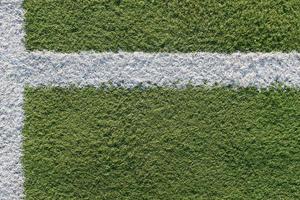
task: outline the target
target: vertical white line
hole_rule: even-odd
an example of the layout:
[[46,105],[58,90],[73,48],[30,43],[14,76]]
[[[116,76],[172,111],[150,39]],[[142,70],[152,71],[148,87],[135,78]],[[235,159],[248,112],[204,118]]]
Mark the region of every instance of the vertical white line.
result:
[[23,123],[23,85],[16,82],[13,82],[7,79],[7,71],[10,65],[10,58],[12,57],[17,58],[21,53],[25,51],[25,48],[22,42],[24,36],[23,27],[23,19],[22,0],[0,0],[0,200],[17,200],[23,198],[23,187],[24,177],[21,162],[22,134],[21,134]]

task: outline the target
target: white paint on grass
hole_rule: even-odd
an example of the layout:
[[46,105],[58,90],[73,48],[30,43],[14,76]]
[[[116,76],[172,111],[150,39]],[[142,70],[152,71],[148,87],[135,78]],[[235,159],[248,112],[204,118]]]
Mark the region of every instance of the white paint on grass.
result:
[[80,86],[92,85],[97,86],[104,82],[125,87],[132,87],[140,84],[147,85],[173,86],[181,87],[187,84],[198,85],[206,84],[211,85],[217,83],[223,85],[230,85],[243,87],[254,86],[258,88],[267,87],[276,82],[282,83],[289,86],[300,87],[300,53],[254,53],[244,54],[240,53],[230,54],[204,53],[175,54],[167,53],[93,53],[89,52],[78,54],[66,54],[47,52],[26,52],[23,42],[24,34],[23,28],[24,14],[22,7],[22,0],[0,0],[0,200],[19,199],[23,197],[23,189],[24,177],[21,166],[21,146],[22,138],[21,133],[24,115],[23,110],[23,93],[24,85],[28,84],[32,86],[45,85],[67,86],[73,84]]
[[259,88],[269,86],[275,82],[280,82],[290,86],[295,86],[300,85],[300,55],[296,53],[292,54],[262,54],[256,53],[242,54],[238,53],[229,55],[206,53],[180,54],[160,53],[156,54],[134,53],[103,53],[61,54],[46,52],[25,53],[14,56],[7,57],[6,76],[9,80],[23,84],[27,83],[33,85],[49,84],[56,85],[69,85],[70,83],[82,85],[98,85],[102,83],[110,82],[124,86],[129,87],[142,83],[146,83],[155,84],[163,86],[175,85],[180,87],[187,84],[198,85],[206,84],[211,85],[217,83],[223,85],[231,85],[244,87],[251,86],[255,86]]
[[24,177],[21,164],[21,151],[22,137],[21,132],[23,124],[23,85],[9,79],[8,80],[7,74],[9,66],[13,65],[10,60],[11,56],[16,58],[26,50],[22,42],[24,35],[22,27],[23,21],[23,11],[21,7],[22,1],[8,0],[0,0],[0,200],[16,200],[24,197],[23,185],[24,181]]

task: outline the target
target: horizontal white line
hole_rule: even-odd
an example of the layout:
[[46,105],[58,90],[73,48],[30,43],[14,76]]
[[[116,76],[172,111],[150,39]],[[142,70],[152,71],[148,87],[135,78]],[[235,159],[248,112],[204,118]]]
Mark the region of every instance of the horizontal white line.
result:
[[149,83],[162,86],[167,86],[174,85],[180,87],[187,84],[196,85],[206,84],[211,85],[216,84],[243,87],[254,86],[258,88],[267,87],[278,82],[289,86],[296,87],[300,86],[300,54],[296,53],[285,54],[281,53],[272,54],[252,53],[247,54],[237,53],[229,55],[212,53],[177,54],[163,53],[152,54],[142,53],[100,53],[62,54],[47,52],[39,52],[27,53],[25,52],[21,54],[2,55],[2,59],[7,61],[2,65],[7,79],[22,84],[43,85],[47,84],[58,85],[66,85],[70,84],[85,85],[97,85],[107,82],[111,82],[125,87],[129,87],[145,83]]

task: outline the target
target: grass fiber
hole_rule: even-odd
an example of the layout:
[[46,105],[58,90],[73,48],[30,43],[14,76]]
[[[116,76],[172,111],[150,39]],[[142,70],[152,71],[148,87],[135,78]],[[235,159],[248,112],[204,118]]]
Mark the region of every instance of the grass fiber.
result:
[[300,91],[293,89],[274,89],[258,91],[252,88],[243,89],[191,87],[184,89],[175,89],[154,87],[146,89],[138,88],[129,89],[115,88],[67,88],[47,87],[35,88],[27,87],[25,91],[25,112],[23,163],[25,174],[25,193],[27,199],[162,199],[300,199],[300,167]]

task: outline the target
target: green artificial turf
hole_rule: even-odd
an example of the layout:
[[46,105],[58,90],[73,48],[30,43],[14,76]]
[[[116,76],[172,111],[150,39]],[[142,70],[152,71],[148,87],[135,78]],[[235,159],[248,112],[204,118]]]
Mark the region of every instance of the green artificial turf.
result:
[[108,51],[115,51],[172,52],[192,52],[199,51],[228,53],[237,51],[246,52],[269,52],[273,51],[288,52],[300,50],[300,0],[262,0],[258,1],[252,0],[25,0],[24,6],[26,11],[26,47],[30,50],[41,50],[45,49],[62,52],[72,52],[92,50],[101,52]]
[[23,163],[25,174],[25,192],[27,199],[126,199],[130,200],[145,199],[179,200],[188,199],[300,199],[300,92],[293,89],[264,90],[259,92],[254,89],[237,89],[222,88],[206,89],[201,87],[195,88],[190,87],[182,90],[157,88],[147,89],[135,88],[130,90],[114,88],[80,88],[27,88],[25,92],[25,119],[23,151]]

